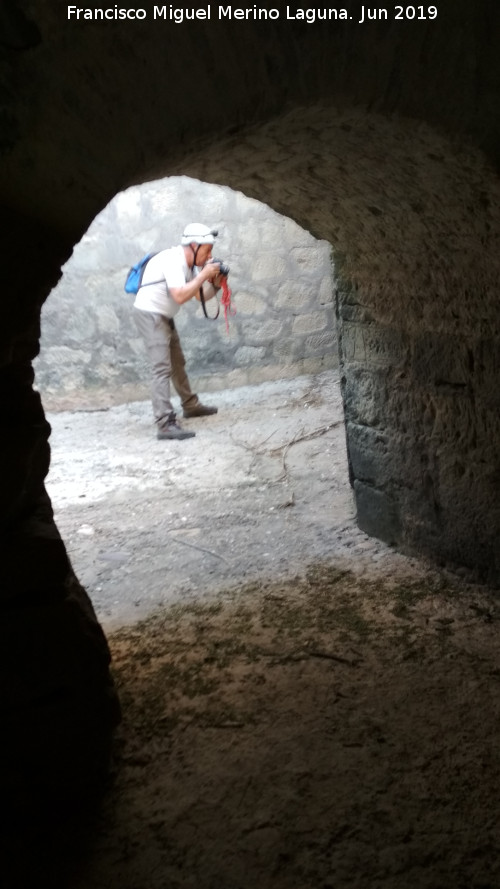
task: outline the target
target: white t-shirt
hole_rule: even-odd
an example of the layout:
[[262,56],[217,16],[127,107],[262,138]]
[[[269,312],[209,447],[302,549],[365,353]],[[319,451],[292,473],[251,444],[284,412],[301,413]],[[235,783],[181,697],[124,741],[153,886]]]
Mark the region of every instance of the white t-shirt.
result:
[[180,287],[192,279],[197,273],[198,269],[190,269],[187,265],[183,247],[177,246],[161,251],[150,259],[145,268],[141,286],[136,296],[134,306],[140,310],[157,313],[172,319],[180,309],[180,304],[176,303],[169,293],[169,287]]

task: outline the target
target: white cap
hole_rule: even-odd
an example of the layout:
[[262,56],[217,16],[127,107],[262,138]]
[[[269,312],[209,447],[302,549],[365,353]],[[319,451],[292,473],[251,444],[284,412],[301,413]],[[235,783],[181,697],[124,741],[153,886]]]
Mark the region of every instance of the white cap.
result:
[[186,246],[192,243],[201,244],[214,244],[217,233],[201,223],[190,223],[184,230],[181,240],[181,245]]

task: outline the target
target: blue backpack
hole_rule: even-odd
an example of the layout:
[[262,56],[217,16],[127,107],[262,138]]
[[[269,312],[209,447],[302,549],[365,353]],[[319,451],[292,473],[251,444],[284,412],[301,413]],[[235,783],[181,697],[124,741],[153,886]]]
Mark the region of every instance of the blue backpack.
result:
[[[157,253],[148,253],[128,271],[124,287],[125,292],[128,293],[136,294],[142,285],[142,279],[147,262]],[[149,282],[146,286],[159,283],[165,279],[161,278],[159,281]]]

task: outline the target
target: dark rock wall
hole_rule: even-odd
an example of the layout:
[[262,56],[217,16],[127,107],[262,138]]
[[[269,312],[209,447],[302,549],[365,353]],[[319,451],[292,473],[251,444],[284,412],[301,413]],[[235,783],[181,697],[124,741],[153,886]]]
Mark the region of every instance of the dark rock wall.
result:
[[[49,458],[48,429],[39,400],[32,392],[30,364],[37,350],[40,306],[57,279],[61,265],[96,214],[120,188],[175,172],[226,184],[266,203],[333,244],[338,274],[338,311],[348,450],[360,524],[370,532],[405,548],[468,564],[496,583],[500,574],[497,550],[500,522],[495,492],[498,487],[499,203],[499,9],[487,0],[439,1],[437,21],[358,23],[359,5],[346,3],[355,20],[340,24],[285,22],[284,9],[278,22],[217,22],[202,22],[179,25],[152,20],[153,5],[143,0],[150,17],[141,23],[67,21],[66,6],[54,0],[4,0],[0,13],[2,165],[0,184],[3,269],[0,334],[2,566],[8,567],[1,600],[5,675],[17,672],[21,642],[28,642],[35,617],[48,644],[23,647],[24,692],[15,697],[26,715],[22,729],[7,682],[4,710],[13,720],[11,753],[18,749],[17,774],[25,775],[26,743],[15,746],[16,732],[57,756],[53,740],[54,719],[66,720],[65,744],[75,752],[74,784],[81,787],[83,774],[98,775],[116,711],[109,684],[106,644],[58,542],[43,487]],[[38,567],[26,577],[24,554]],[[68,652],[68,637],[80,641]]]

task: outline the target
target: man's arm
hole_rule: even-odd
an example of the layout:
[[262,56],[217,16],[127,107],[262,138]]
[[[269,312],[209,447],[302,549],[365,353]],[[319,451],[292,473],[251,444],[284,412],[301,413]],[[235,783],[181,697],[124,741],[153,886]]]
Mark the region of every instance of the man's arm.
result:
[[197,295],[203,283],[207,280],[213,282],[219,277],[219,263],[208,263],[192,280],[179,287],[169,287],[169,292],[176,303],[182,304],[188,301],[192,298]]

